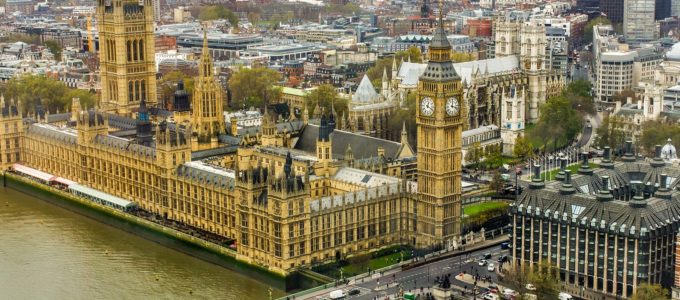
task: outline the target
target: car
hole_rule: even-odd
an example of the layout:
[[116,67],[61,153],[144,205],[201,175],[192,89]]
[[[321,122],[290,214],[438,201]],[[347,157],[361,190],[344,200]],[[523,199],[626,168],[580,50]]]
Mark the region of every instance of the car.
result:
[[536,289],[536,288],[533,284],[529,283],[527,284],[526,285],[526,289],[531,291],[535,291]]
[[503,255],[499,257],[498,260],[499,263],[504,263],[508,261],[508,257],[507,255]]
[[570,294],[562,292],[560,292],[558,297],[559,299],[560,300],[570,300],[574,298],[570,295]]
[[492,293],[488,293],[484,295],[482,299],[487,300],[499,300],[499,299],[498,295]]
[[488,271],[491,272],[495,271],[495,265],[492,263],[490,263],[487,268]]
[[483,266],[487,265],[487,261],[483,259],[479,261],[479,266]]
[[490,253],[486,253],[483,255],[483,259],[487,260],[490,259],[491,259],[492,255]]
[[510,247],[510,243],[508,242],[504,242],[502,243],[501,243],[500,247],[502,250],[507,249],[511,248]]
[[348,295],[352,296],[357,295],[361,294],[360,293],[360,290],[355,288],[348,290]]

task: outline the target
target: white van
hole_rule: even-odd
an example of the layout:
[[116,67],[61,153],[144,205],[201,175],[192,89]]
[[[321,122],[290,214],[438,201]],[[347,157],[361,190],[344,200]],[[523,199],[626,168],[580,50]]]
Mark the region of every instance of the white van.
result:
[[572,300],[573,298],[570,294],[562,292],[560,292],[558,297],[559,299],[560,300]]
[[346,297],[346,295],[344,291],[342,290],[337,290],[330,292],[329,297],[334,300],[339,299],[345,299]]

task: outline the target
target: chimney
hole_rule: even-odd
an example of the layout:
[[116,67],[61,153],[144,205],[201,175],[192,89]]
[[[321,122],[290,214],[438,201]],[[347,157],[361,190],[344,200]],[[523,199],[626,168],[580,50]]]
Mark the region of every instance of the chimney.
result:
[[567,158],[565,157],[561,157],[559,158],[560,162],[560,170],[556,176],[555,175],[555,180],[559,181],[563,181],[565,178],[565,172],[567,165]]
[[574,187],[572,186],[571,181],[571,170],[565,170],[565,175],[564,180],[560,188],[560,194],[566,195],[575,193],[576,191]]
[[609,176],[602,176],[602,187],[596,197],[598,201],[603,202],[605,202],[610,201],[614,199],[613,195],[610,192],[610,180]]
[[614,165],[611,159],[611,149],[609,146],[605,146],[603,150],[603,157],[600,163],[600,167],[603,168],[612,169]]
[[657,167],[661,167],[665,166],[665,163],[661,156],[662,152],[662,146],[660,145],[655,145],[655,156],[653,160],[650,163],[651,166],[656,168]]
[[533,176],[532,181],[530,184],[530,188],[535,189],[540,189],[544,187],[545,186],[543,180],[541,176],[541,165],[538,164],[534,164],[533,169]]
[[581,153],[582,163],[578,171],[579,174],[584,175],[592,175],[594,171],[590,168],[589,163],[589,153],[587,152],[583,152]]
[[625,147],[624,150],[625,152],[623,157],[622,158],[623,161],[629,162],[633,162],[637,159],[636,158],[633,152],[633,144],[631,140],[627,140],[625,143]]

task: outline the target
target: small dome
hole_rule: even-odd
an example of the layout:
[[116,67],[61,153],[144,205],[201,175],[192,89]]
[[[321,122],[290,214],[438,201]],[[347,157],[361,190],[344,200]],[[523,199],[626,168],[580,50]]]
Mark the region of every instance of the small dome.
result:
[[666,51],[666,58],[669,60],[676,61],[680,61],[680,42],[676,43],[675,43],[667,53]]
[[667,161],[674,160],[672,159],[677,159],[677,154],[675,146],[671,144],[671,140],[669,137],[666,144],[662,147],[661,154],[661,158]]

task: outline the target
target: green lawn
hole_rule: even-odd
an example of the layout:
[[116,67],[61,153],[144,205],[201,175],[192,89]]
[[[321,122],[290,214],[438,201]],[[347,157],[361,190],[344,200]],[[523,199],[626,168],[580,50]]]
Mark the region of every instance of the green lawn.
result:
[[[572,175],[577,174],[577,172],[581,165],[581,163],[571,165],[566,168],[571,171]],[[548,173],[548,177],[550,180],[554,180],[555,176],[559,173],[559,169],[554,169],[556,170],[553,170]],[[594,163],[589,163],[589,166],[591,169],[599,167],[599,165]],[[544,179],[546,174],[546,173],[544,172],[541,174]]]
[[401,253],[403,253],[403,259],[405,260],[409,259],[411,255],[411,251],[402,251],[381,257],[373,258],[367,264],[359,265],[349,265],[342,267],[343,273],[343,277],[353,276],[367,272],[366,267],[370,267],[371,270],[375,270],[380,269],[399,262],[401,258]]
[[487,211],[506,208],[508,205],[508,203],[503,201],[491,201],[487,202],[483,202],[466,206],[464,208],[464,214],[470,217],[480,214]]

